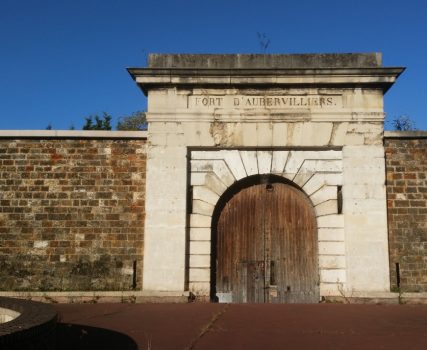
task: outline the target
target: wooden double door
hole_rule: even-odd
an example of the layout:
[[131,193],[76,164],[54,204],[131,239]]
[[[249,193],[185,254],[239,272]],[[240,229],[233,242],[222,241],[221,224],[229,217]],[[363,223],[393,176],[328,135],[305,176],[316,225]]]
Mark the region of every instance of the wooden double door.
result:
[[278,183],[258,184],[243,188],[232,196],[225,204],[219,215],[216,227],[216,294],[219,300],[236,303],[315,303],[319,301],[319,282],[316,221],[313,208],[308,198],[298,189],[288,184]]

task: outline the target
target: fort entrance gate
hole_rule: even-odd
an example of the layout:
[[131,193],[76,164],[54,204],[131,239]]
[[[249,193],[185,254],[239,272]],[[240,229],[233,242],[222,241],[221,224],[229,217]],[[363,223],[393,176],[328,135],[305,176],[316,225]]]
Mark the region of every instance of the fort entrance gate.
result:
[[[383,132],[384,128],[383,96],[404,69],[381,66],[381,54],[316,54],[312,55],[149,55],[149,67],[128,69],[136,82],[148,97],[148,130],[143,279],[144,294],[156,296],[184,295],[188,292],[200,297],[236,302],[317,302],[321,297],[349,293],[370,296],[389,291],[389,273]],[[280,178],[268,184],[254,183],[235,192],[218,212],[225,194],[242,181],[253,176]]]

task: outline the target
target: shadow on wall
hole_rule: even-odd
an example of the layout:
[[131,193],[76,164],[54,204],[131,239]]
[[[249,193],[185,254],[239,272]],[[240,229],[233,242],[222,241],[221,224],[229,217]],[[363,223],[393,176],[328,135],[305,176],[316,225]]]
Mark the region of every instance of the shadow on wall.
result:
[[138,347],[135,341],[127,335],[114,331],[106,329],[75,324],[63,323],[58,323],[56,331],[56,350],[73,350],[77,349],[81,350],[92,349],[114,350],[118,349],[123,350],[138,350]]

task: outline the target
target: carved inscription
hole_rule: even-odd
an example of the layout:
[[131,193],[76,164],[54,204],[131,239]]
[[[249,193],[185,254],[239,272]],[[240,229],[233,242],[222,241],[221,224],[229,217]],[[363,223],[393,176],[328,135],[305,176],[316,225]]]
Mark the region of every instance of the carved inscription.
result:
[[335,95],[328,95],[324,96],[318,95],[288,95],[266,96],[224,95],[226,96],[204,95],[197,96],[189,96],[189,108],[232,108],[251,109],[255,108],[270,109],[308,108],[331,108],[342,107],[342,101],[341,96]]

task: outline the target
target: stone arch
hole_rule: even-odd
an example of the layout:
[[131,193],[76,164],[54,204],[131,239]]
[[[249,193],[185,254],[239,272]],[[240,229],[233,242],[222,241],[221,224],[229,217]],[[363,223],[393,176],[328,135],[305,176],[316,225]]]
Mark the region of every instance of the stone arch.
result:
[[318,230],[319,263],[320,275],[320,291],[336,289],[338,284],[345,283],[346,278],[345,265],[344,227],[343,216],[338,211],[338,190],[342,185],[342,150],[306,150],[302,149],[294,150],[263,150],[199,150],[191,151],[190,166],[191,205],[189,226],[188,275],[189,288],[193,293],[207,296],[210,292],[211,268],[211,234],[212,218],[216,206],[221,197],[228,189],[239,181],[257,175],[273,175],[291,183],[302,190],[309,198],[314,207]]

